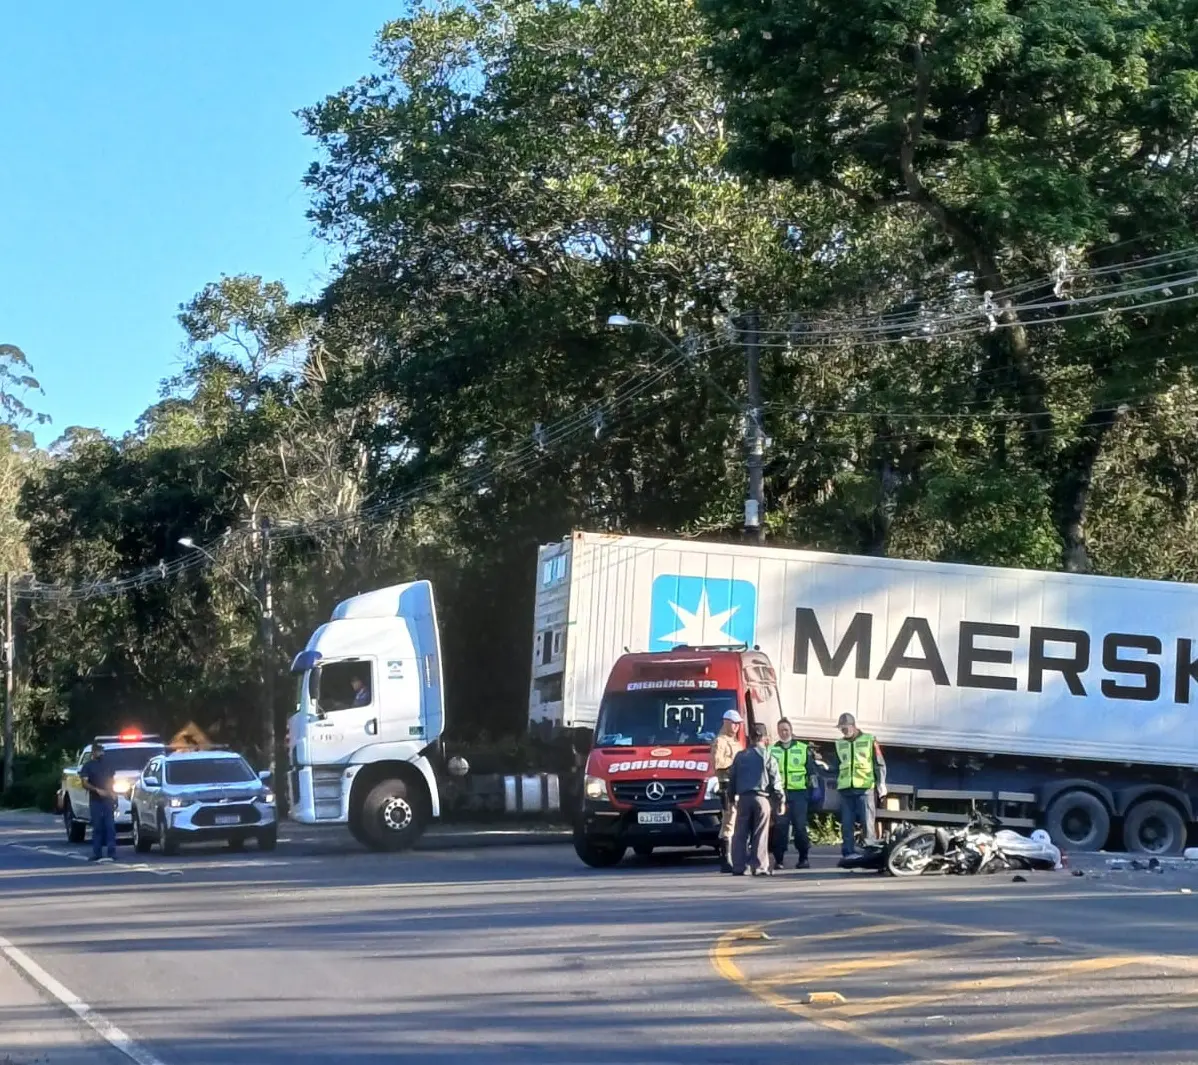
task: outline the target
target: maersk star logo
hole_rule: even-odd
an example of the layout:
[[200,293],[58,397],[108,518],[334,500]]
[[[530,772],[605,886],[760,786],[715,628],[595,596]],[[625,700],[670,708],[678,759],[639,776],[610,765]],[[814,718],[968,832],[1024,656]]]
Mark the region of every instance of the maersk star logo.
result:
[[754,644],[756,609],[756,588],[750,581],[732,579],[663,575],[656,578],[652,586],[650,651],[668,650],[677,645]]

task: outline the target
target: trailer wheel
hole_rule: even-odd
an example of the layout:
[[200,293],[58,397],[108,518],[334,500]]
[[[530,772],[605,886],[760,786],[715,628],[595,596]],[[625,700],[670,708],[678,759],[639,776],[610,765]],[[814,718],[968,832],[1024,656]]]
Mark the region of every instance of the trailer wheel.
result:
[[1160,800],[1149,800],[1137,804],[1127,813],[1124,820],[1123,837],[1126,851],[1160,856],[1177,855],[1183,853],[1186,844],[1187,830],[1184,818],[1178,809],[1171,804]]
[[1083,851],[1098,851],[1105,845],[1110,832],[1110,815],[1104,803],[1090,791],[1072,790],[1057,798],[1048,809],[1046,816],[1046,828],[1054,843],[1063,849],[1068,848]]

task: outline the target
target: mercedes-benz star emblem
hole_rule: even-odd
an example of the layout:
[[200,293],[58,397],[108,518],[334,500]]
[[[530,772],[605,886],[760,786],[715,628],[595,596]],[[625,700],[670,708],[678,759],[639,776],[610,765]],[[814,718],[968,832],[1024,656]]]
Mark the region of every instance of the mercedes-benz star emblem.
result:
[[651,801],[659,801],[665,796],[666,792],[665,785],[658,781],[652,781],[647,786],[645,790],[646,797]]

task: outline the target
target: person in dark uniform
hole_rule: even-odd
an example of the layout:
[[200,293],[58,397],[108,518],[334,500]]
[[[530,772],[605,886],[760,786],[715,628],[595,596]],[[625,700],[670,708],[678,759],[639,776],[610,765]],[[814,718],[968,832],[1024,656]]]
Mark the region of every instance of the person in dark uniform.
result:
[[116,861],[115,815],[115,793],[113,789],[113,772],[105,762],[103,745],[93,743],[89,761],[80,768],[80,781],[89,794],[89,813],[92,835],[92,862]]

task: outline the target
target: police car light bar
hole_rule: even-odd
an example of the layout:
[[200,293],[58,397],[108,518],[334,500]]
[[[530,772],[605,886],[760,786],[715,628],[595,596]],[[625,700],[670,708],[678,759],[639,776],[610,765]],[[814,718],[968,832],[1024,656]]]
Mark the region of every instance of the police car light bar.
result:
[[93,742],[102,743],[161,743],[161,736],[157,734],[146,734],[134,729],[126,729],[115,735],[101,735],[94,737]]

